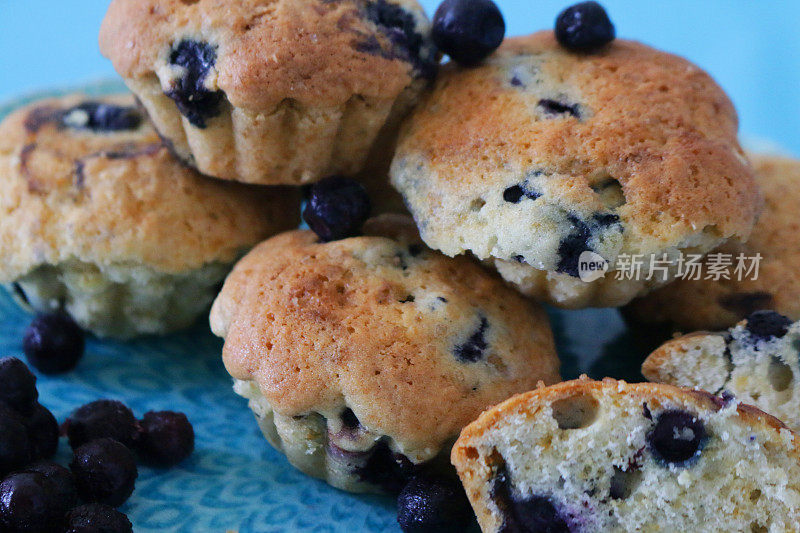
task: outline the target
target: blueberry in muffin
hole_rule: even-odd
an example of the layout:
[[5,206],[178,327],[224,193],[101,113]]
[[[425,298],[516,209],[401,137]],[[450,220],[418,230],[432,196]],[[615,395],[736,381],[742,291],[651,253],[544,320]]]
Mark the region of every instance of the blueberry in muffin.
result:
[[213,332],[224,339],[223,358],[228,372],[234,377],[236,392],[247,399],[267,440],[300,470],[351,492],[398,492],[421,469],[446,462],[448,450],[461,428],[488,406],[537,384],[558,382],[558,362],[548,321],[542,309],[505,286],[500,279],[466,257],[448,258],[423,246],[410,219],[397,215],[386,215],[368,220],[360,236],[322,243],[313,232],[300,230],[281,234],[259,245],[236,265],[213,306],[210,319]]
[[[21,305],[41,313],[67,313],[81,328],[98,335],[127,338],[143,334],[158,334],[186,327],[207,309],[233,263],[252,246],[276,232],[298,225],[299,194],[295,191],[262,189],[210,180],[181,164],[173,157],[131,95],[90,98],[79,94],[36,102],[11,114],[0,127],[0,280]],[[46,345],[54,336],[30,338],[27,346],[31,361],[47,372],[68,370],[80,354],[79,333],[71,332],[58,347]]]
[[340,1],[258,0],[239,2],[164,0],[113,0],[100,31],[100,48],[148,111],[156,127],[183,161],[214,177],[251,183],[296,185],[314,182],[333,174],[353,175],[368,163],[369,151],[381,136],[389,137],[436,73],[439,58],[424,11],[415,0],[346,0]]
[[[426,244],[448,255],[470,253],[496,267],[501,276],[525,294],[567,308],[618,306],[676,277],[679,254],[704,253],[733,238],[747,239],[762,203],[752,169],[737,141],[737,115],[728,97],[709,75],[685,60],[635,42],[616,39],[598,54],[575,54],[560,45],[551,31],[532,35],[507,39],[491,56],[473,69],[445,64],[435,84],[402,127],[391,169],[392,183],[403,196]],[[593,279],[580,275],[584,253],[609,268],[605,276]],[[666,259],[668,268],[650,273],[650,267]],[[638,272],[630,267],[636,257]]]
[[488,410],[463,430],[451,456],[484,532],[532,531],[576,532],[697,531],[700,523],[703,531],[793,531],[800,516],[800,464],[798,460],[798,436],[778,420],[752,406],[704,392],[660,384],[631,384],[610,379],[595,382],[586,377],[520,394]]

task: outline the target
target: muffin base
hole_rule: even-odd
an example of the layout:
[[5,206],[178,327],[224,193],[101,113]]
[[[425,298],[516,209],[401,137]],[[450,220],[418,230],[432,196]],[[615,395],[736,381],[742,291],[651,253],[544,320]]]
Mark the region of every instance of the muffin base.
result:
[[148,334],[162,334],[188,327],[208,309],[231,265],[219,263],[210,263],[188,273],[173,274],[160,272],[144,266],[114,265],[99,265],[73,260],[56,265],[41,266],[18,280],[5,286],[17,302],[26,309],[38,312],[51,312],[63,309],[84,329],[98,336],[125,339]]

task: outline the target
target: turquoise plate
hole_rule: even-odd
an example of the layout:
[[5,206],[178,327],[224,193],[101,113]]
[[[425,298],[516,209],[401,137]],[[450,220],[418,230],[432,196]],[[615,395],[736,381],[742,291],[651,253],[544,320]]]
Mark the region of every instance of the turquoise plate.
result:
[[[127,403],[139,417],[149,410],[173,410],[186,412],[196,431],[196,450],[192,457],[176,468],[165,470],[141,468],[135,492],[121,510],[129,515],[137,533],[173,531],[182,532],[224,532],[230,530],[246,533],[287,532],[398,532],[394,501],[387,497],[353,495],[337,490],[292,468],[283,456],[272,449],[262,437],[244,400],[234,394],[220,358],[222,342],[211,334],[204,319],[189,331],[165,337],[150,337],[126,343],[88,339],[86,354],[75,371],[60,377],[39,376],[40,401],[61,421],[79,405],[101,398],[115,398]],[[588,310],[573,312],[550,310],[566,379],[586,373],[593,377],[611,376],[634,381],[640,380],[639,364],[656,340],[634,336],[627,331],[619,313],[613,310]],[[31,319],[0,289],[0,355],[24,358],[21,348],[22,333]],[[125,89],[119,82],[102,82],[79,88],[89,94],[102,94]],[[0,120],[14,108],[40,97],[57,95],[64,91],[54,91],[20,99],[0,108]],[[69,461],[69,448],[62,439],[58,460],[64,465]]]

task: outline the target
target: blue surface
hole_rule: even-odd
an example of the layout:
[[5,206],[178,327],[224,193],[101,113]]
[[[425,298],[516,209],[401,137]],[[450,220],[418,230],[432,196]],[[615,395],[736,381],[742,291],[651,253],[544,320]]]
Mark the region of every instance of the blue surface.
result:
[[[741,0],[670,0],[666,1],[604,0],[621,37],[637,39],[687,57],[709,71],[730,94],[739,111],[744,136],[770,140],[800,157],[800,35],[796,28],[800,19],[800,2],[792,0],[762,2]],[[0,101],[32,90],[82,82],[115,75],[112,66],[98,53],[97,32],[109,0],[0,0],[0,48],[3,72],[0,76]],[[551,0],[498,0],[507,22],[509,35],[517,35],[552,27],[555,15],[570,2]],[[422,0],[431,16],[438,1]]]

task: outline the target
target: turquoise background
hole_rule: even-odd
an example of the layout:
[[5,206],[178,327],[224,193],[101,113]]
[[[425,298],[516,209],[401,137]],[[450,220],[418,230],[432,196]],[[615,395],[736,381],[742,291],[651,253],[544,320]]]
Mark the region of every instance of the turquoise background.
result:
[[[618,36],[637,39],[687,57],[709,71],[730,94],[739,110],[744,137],[769,140],[800,157],[800,1],[736,0],[605,0],[604,4],[616,25]],[[109,0],[0,0],[0,101],[28,91],[66,84],[76,84],[114,75],[113,68],[97,51],[97,32]],[[505,15],[509,36],[552,27],[555,16],[568,2],[553,0],[499,0],[499,4]],[[431,16],[438,2],[422,0]]]

